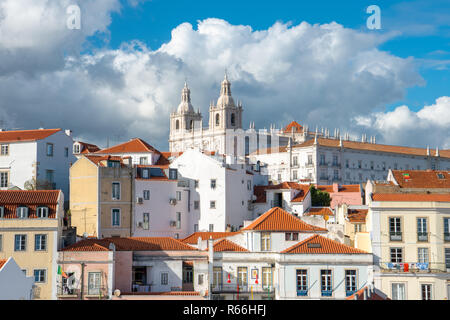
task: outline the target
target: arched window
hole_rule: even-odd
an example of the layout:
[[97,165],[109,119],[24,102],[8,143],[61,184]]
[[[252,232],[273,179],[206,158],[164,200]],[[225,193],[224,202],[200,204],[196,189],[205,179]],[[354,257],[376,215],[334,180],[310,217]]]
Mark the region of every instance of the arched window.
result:
[[219,114],[216,114],[216,126],[219,126],[220,122],[220,118]]
[[179,120],[176,120],[176,130],[179,130]]
[[188,129],[192,130],[194,126],[194,122],[192,119],[190,122],[190,128]]
[[231,125],[234,126],[235,124],[235,115],[233,112],[231,115]]

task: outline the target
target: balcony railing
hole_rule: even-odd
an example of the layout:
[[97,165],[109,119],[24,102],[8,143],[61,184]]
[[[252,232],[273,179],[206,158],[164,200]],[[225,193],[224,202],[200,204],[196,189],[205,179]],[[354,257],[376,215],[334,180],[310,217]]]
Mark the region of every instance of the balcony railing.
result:
[[254,293],[274,292],[274,290],[273,286],[269,286],[258,284],[249,285],[249,284],[244,285],[230,284],[222,284],[220,285],[213,285],[211,289],[212,289],[212,293],[247,293],[252,291]]
[[444,233],[444,241],[446,242],[450,242],[450,233]]
[[331,297],[332,295],[332,290],[322,290],[321,294],[323,295],[321,296],[327,297]]
[[[109,299],[108,295],[108,291],[106,286],[94,287],[90,287],[86,284],[83,291],[83,299]],[[57,285],[57,293],[58,299],[81,299],[81,288],[72,288],[72,289],[65,285]]]
[[314,167],[314,163],[312,161],[311,163],[307,162],[306,164],[305,162],[305,167]]
[[297,290],[297,296],[307,296],[308,294],[308,290]]
[[133,283],[132,286],[132,291],[135,292],[151,292],[151,288],[152,284],[151,283],[149,284]]
[[390,241],[402,241],[402,232],[390,232]]
[[418,241],[425,242],[429,241],[428,240],[428,232],[418,232],[417,236]]

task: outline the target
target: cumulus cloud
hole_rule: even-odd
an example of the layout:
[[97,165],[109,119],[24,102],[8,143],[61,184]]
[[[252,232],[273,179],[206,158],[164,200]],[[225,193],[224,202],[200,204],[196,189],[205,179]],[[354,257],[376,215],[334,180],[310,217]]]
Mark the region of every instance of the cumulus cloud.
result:
[[444,96],[437,99],[434,104],[425,106],[417,111],[413,111],[407,105],[397,106],[394,110],[386,112],[379,112],[373,113],[367,116],[360,116],[353,118],[356,124],[366,128],[375,134],[378,133],[386,140],[392,143],[422,146],[428,145],[437,146],[441,148],[450,148],[450,97]]
[[[179,103],[181,90],[186,76],[190,87],[193,105],[202,111],[205,126],[208,122],[208,108],[210,100],[217,99],[225,68],[227,68],[235,100],[242,100],[244,105],[244,124],[255,121],[257,127],[267,127],[274,122],[280,127],[293,119],[311,125],[340,127],[342,131],[355,123],[351,119],[371,112],[402,98],[408,87],[423,84],[423,80],[416,71],[415,61],[411,58],[404,59],[378,49],[391,36],[345,28],[337,23],[311,25],[305,22],[295,26],[278,22],[266,30],[255,31],[250,26],[232,25],[223,20],[211,18],[199,21],[195,29],[190,23],[183,23],[173,29],[171,40],[153,51],[139,41],[130,41],[115,49],[99,48],[87,52],[82,50],[90,36],[108,32],[112,12],[120,10],[119,1],[103,0],[86,2],[81,12],[85,17],[81,33],[75,35],[65,27],[66,16],[64,6],[71,1],[5,0],[0,5],[0,60],[9,59],[0,69],[0,109],[8,115],[7,121],[19,127],[38,127],[41,121],[48,127],[71,128],[78,137],[104,145],[107,138],[120,140],[140,136],[161,149],[167,149],[169,115]],[[31,5],[33,19],[27,21],[26,14],[20,15],[18,3]],[[11,15],[18,12],[25,25],[22,29]],[[23,31],[25,38],[17,40]]]

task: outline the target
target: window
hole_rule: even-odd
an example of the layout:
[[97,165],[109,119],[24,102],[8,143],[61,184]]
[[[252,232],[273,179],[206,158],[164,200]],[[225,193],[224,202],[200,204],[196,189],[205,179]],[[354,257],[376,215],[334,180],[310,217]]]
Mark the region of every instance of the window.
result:
[[181,212],[176,212],[176,226],[179,230],[181,227]]
[[216,207],[216,201],[210,201],[210,209],[215,209]]
[[15,235],[15,251],[25,251],[26,249],[26,235]]
[[418,248],[418,262],[421,263],[428,263],[429,261],[429,259],[428,248]]
[[204,280],[204,274],[198,274],[198,284],[201,285],[203,284]]
[[38,207],[36,211],[36,214],[37,218],[48,218],[48,209],[49,211],[48,207]]
[[270,251],[271,249],[271,234],[268,232],[264,232],[262,233],[261,234],[261,251]]
[[142,178],[147,179],[149,178],[149,170],[147,169],[142,169]]
[[88,275],[88,294],[91,295],[100,295],[101,279],[101,272],[89,272]]
[[382,170],[386,170],[386,162],[382,162]]
[[66,146],[64,149],[64,156],[67,157],[68,157],[69,153],[69,150]]
[[306,269],[298,269],[297,271],[296,269],[297,281],[297,295],[300,296],[307,296],[308,294],[308,274]]
[[405,288],[405,284],[403,283],[392,283],[392,300],[406,300]]
[[401,263],[403,262],[402,255],[402,248],[391,248],[390,250],[391,262],[394,263]]
[[199,209],[199,205],[200,201],[196,200],[195,202],[194,200],[194,209]]
[[149,200],[150,196],[150,191],[148,190],[144,190],[143,192],[143,196],[144,200]]
[[247,286],[247,278],[248,276],[247,271],[247,267],[239,267],[237,268],[238,272],[238,283],[240,287],[245,286]]
[[389,218],[390,232],[390,241],[401,241],[402,239],[401,224],[401,220],[398,216],[397,218]]
[[233,112],[231,115],[231,125],[234,126],[235,124],[235,115]]
[[223,277],[222,276],[222,267],[213,267],[213,287],[221,287],[223,282],[222,281]]
[[176,199],[179,201],[181,201],[181,191],[176,191]]
[[357,291],[356,274],[356,270],[346,270],[345,273],[345,280],[346,296],[350,296],[351,295]]
[[339,178],[339,171],[338,170],[334,170],[334,175],[333,176],[334,180],[338,180]]
[[47,156],[53,156],[53,148],[54,148],[52,143],[47,143],[46,146]]
[[272,279],[273,281],[272,274],[272,268],[270,267],[263,267],[262,270],[262,285],[263,289],[266,289],[272,287]]
[[169,169],[169,179],[172,180],[177,180],[178,178],[178,174],[177,169],[171,169],[173,168]]
[[4,188],[7,187],[8,187],[9,181],[9,173],[5,171],[1,172],[0,173],[0,187]]
[[110,160],[107,161],[107,166],[110,168],[120,168],[120,161]]
[[445,248],[444,253],[445,251],[445,264],[447,269],[449,269],[450,267],[450,248]]
[[358,160],[358,168],[361,169],[362,167],[362,160]]
[[444,241],[448,242],[449,240],[450,242],[450,218],[447,218],[447,217],[443,219],[444,227]]
[[345,164],[346,168],[349,168],[349,161],[350,160],[346,159],[346,166]]
[[5,155],[9,155],[9,145],[7,144],[1,144],[1,153],[0,153],[2,156]]
[[322,296],[332,296],[332,271],[330,270],[321,270],[321,288]]
[[325,156],[324,154],[320,154],[319,159],[319,165],[325,165]]
[[297,174],[297,170],[293,170],[293,180],[297,180],[298,178]]
[[394,170],[397,170],[398,166],[397,163],[394,163]]
[[209,224],[209,232],[214,232],[214,224]]
[[298,164],[298,156],[293,156],[293,166],[297,166]]
[[147,165],[148,163],[148,158],[146,157],[140,157],[139,161],[140,165]]
[[53,183],[54,181],[54,170],[46,170],[46,181],[49,183]]
[[46,250],[47,240],[47,235],[43,234],[36,234],[35,237],[35,251],[44,251]]
[[176,130],[179,130],[179,126],[180,128],[179,124],[179,120],[176,120]]
[[427,219],[425,218],[417,218],[417,229],[418,241],[428,241],[427,223]]
[[370,164],[371,171],[372,170],[374,169],[374,161],[371,161]]
[[27,218],[28,216],[28,208],[23,206],[16,208],[16,210],[17,218],[22,219]]
[[168,276],[169,276],[168,272],[162,272],[161,275],[161,285],[168,285]]
[[308,154],[308,163],[309,165],[313,164],[312,157],[312,155],[310,154]]
[[118,182],[113,182],[112,185],[112,200],[120,200],[120,183]]
[[355,229],[354,231],[356,232],[354,233],[358,232],[362,232],[362,224],[356,224],[354,225]]
[[422,284],[421,286],[422,300],[432,300],[431,293],[431,284]]
[[148,230],[149,228],[149,213],[143,213],[143,229]]
[[76,154],[80,153],[80,145],[78,144],[74,144],[73,147],[73,153]]
[[120,209],[112,209],[112,224],[113,228],[115,226],[120,226]]
[[210,184],[212,189],[215,189],[216,187],[216,179],[211,179],[211,184]]
[[4,218],[4,206],[0,206],[0,218]]
[[199,187],[199,180],[195,180],[194,183],[194,187],[197,188]]
[[298,239],[298,233],[296,232],[292,232],[294,233],[285,233],[285,241],[297,241]]
[[247,190],[252,190],[252,182],[253,181],[249,180],[247,182]]
[[198,232],[198,224],[194,224],[194,232]]
[[219,114],[216,114],[216,119],[215,117],[216,122],[216,126],[219,126],[220,122],[220,118]]
[[46,281],[46,270],[44,269],[35,269],[34,272],[35,283],[45,283]]

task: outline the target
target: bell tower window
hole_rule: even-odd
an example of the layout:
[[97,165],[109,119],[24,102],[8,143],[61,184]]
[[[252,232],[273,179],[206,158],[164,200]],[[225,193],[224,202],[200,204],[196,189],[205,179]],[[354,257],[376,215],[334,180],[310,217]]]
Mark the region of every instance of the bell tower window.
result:
[[219,114],[216,114],[216,126],[219,126],[220,122],[220,118]]
[[176,120],[176,130],[179,130],[179,120]]
[[192,130],[194,126],[193,123],[194,125],[194,121],[192,120],[190,121],[190,125],[189,129]]
[[235,126],[235,115],[233,112],[231,115],[231,125],[234,126]]

